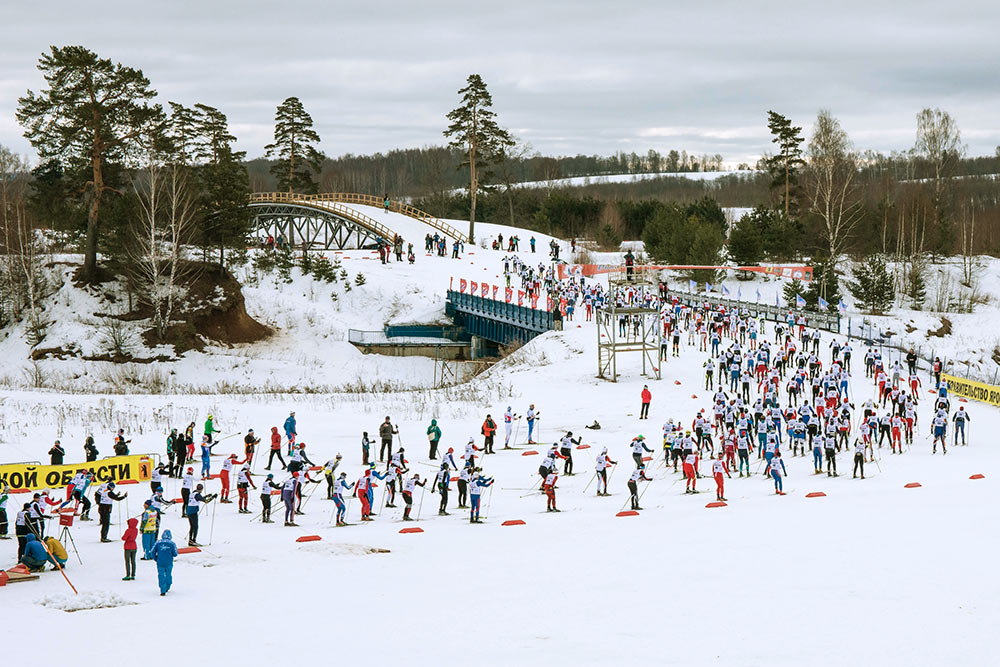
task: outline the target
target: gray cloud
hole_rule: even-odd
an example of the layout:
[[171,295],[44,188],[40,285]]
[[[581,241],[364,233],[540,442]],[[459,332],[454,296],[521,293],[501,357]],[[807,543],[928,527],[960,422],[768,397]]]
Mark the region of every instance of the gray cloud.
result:
[[972,154],[991,153],[1000,140],[996,110],[1000,96],[995,70],[1000,50],[995,34],[1000,8],[994,3],[959,0],[950,3],[824,2],[716,1],[697,7],[675,1],[606,3],[589,0],[510,1],[486,6],[464,2],[237,2],[229,0],[159,3],[107,0],[100,15],[74,1],[52,0],[45,3],[14,3],[3,10],[4,34],[0,44],[0,142],[24,153],[30,150],[13,118],[17,95],[42,84],[34,65],[50,44],[83,43],[102,55],[143,69],[164,100],[212,104],[227,113],[244,150],[255,157],[269,140],[275,104],[297,94],[314,117],[327,154],[363,153],[442,142],[444,116],[457,102],[456,92],[470,72],[480,72],[489,83],[501,121],[543,153],[589,153],[676,148],[698,153],[722,153],[729,162],[751,161],[770,146],[765,125],[766,110],[773,107],[808,128],[818,108],[830,108],[860,147],[886,151],[912,146],[915,114],[924,106],[940,106],[956,116]]

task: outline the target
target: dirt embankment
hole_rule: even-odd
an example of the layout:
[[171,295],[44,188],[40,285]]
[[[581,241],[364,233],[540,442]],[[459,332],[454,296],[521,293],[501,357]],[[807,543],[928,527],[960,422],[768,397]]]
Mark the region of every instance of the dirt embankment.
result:
[[143,335],[144,342],[148,345],[167,343],[173,345],[177,354],[193,349],[201,350],[208,341],[227,345],[253,343],[267,338],[272,332],[269,328],[253,319],[246,311],[241,285],[227,270],[220,271],[216,265],[200,265],[192,268],[193,277],[187,285],[187,293],[177,317],[180,321],[170,326],[163,341],[157,341],[154,330],[146,331]]

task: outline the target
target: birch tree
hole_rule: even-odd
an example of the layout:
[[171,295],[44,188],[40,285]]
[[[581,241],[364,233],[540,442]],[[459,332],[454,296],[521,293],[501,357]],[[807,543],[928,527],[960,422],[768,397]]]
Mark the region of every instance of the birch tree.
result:
[[823,237],[831,262],[835,263],[846,247],[855,228],[862,216],[862,203],[856,182],[858,170],[857,158],[847,134],[836,119],[826,110],[821,110],[818,114],[813,132],[808,145],[808,165],[807,176],[812,212],[820,218],[823,226]]

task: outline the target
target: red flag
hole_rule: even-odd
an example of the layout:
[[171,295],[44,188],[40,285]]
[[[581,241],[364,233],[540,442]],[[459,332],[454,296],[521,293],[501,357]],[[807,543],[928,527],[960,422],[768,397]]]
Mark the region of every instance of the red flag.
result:
[[453,290],[453,277],[450,277],[449,286],[449,290]]
[[478,285],[477,282],[473,281],[471,283],[471,288],[470,292],[473,296],[474,295],[476,294]]
[[552,301],[551,296],[547,295],[546,304],[546,310],[552,311]]
[[531,306],[533,309],[537,309],[538,298],[539,298],[537,294],[532,297]]
[[480,284],[480,292],[483,298],[489,298],[489,285],[484,282]]
[[511,303],[513,296],[513,292],[512,288],[508,287],[506,288],[505,289],[505,300],[507,304]]
[[523,304],[524,293],[522,290],[518,290],[518,306],[522,306]]
[[492,287],[493,294],[492,296],[494,300],[496,300],[497,294],[499,287],[500,286],[494,285]]
[[460,279],[460,292],[463,293],[465,292],[467,287],[467,283],[466,279]]

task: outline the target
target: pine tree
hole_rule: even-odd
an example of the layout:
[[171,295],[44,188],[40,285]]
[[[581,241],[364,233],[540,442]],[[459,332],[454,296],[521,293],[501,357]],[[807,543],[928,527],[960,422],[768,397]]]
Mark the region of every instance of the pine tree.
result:
[[477,73],[468,77],[466,86],[458,91],[462,97],[460,106],[448,113],[447,117],[451,124],[442,134],[451,139],[449,147],[462,149],[467,154],[461,166],[468,166],[470,174],[470,220],[468,242],[475,243],[474,231],[477,199],[480,183],[485,181],[481,172],[497,160],[500,155],[514,144],[509,132],[498,125],[492,106],[493,102],[485,83]]
[[[733,227],[730,233],[728,243],[728,253],[730,258],[736,265],[745,266],[755,266],[764,259],[764,243],[760,227],[756,225],[753,217],[747,213]],[[736,277],[741,280],[750,280],[754,275],[750,272],[739,272]]]
[[268,158],[277,158],[276,162],[271,168],[271,173],[276,177],[278,189],[289,193],[298,192],[306,194],[314,194],[318,190],[314,175],[320,168],[325,156],[313,146],[321,141],[318,133],[313,130],[313,121],[297,97],[290,97],[277,107],[275,118],[274,143],[265,146],[265,153]]
[[250,187],[245,162],[245,152],[232,150],[236,139],[229,131],[227,117],[219,110],[209,106],[196,104],[197,157],[206,160],[199,170],[202,193],[201,204],[204,216],[203,237],[203,246],[217,248],[220,272],[225,266],[225,250],[245,248],[247,235],[251,232],[252,222],[247,210]]
[[926,298],[926,291],[925,266],[924,259],[920,256],[914,256],[911,261],[908,273],[907,272],[904,288],[904,292],[914,310],[922,310],[924,306]]
[[54,47],[40,58],[38,66],[49,88],[37,94],[31,91],[19,99],[16,115],[19,123],[26,128],[25,135],[43,161],[59,159],[68,172],[78,176],[80,192],[88,204],[88,210],[84,264],[80,273],[81,280],[91,281],[97,278],[97,260],[102,204],[108,193],[121,192],[107,180],[109,167],[121,166],[136,148],[144,125],[162,112],[159,106],[147,103],[157,94],[141,71],[104,59],[82,46]]
[[891,307],[895,298],[895,286],[892,278],[887,271],[885,258],[880,255],[874,254],[854,268],[854,281],[850,282],[848,287],[860,306],[867,310],[871,314],[881,314]]
[[778,153],[768,161],[768,169],[772,176],[772,188],[782,188],[782,206],[786,217],[790,217],[796,208],[793,204],[798,190],[798,171],[806,163],[803,159],[801,127],[793,126],[789,119],[773,111],[768,111],[768,126],[773,138],[772,142],[778,145]]

